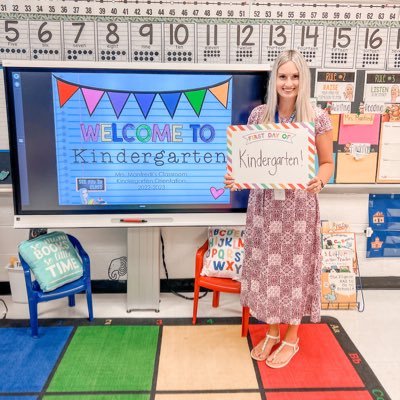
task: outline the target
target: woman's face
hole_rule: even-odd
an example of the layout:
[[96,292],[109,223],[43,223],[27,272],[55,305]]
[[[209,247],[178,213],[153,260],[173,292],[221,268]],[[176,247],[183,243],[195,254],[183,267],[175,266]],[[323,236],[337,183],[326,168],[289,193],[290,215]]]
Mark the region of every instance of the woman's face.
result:
[[299,72],[296,66],[292,61],[288,61],[279,67],[277,73],[277,78],[276,89],[279,97],[283,99],[296,99],[298,94],[299,86]]

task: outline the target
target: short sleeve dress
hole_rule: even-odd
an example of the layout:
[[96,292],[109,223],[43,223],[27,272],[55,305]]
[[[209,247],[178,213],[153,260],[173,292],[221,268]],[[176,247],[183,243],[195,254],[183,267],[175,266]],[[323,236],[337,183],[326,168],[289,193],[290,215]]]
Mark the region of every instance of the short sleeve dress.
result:
[[[241,304],[249,307],[253,316],[259,320],[269,324],[283,323],[292,324],[300,324],[302,317],[308,315],[312,322],[320,322],[320,289],[321,267],[320,232],[320,219],[318,199],[316,195],[302,190],[285,190],[285,200],[275,200],[273,190],[254,189],[250,193],[246,221],[246,228],[244,245],[245,255],[241,281]],[[323,110],[315,108],[315,126],[316,136],[332,129],[330,118]],[[254,108],[249,118],[248,124],[261,123],[265,112],[265,104]]]

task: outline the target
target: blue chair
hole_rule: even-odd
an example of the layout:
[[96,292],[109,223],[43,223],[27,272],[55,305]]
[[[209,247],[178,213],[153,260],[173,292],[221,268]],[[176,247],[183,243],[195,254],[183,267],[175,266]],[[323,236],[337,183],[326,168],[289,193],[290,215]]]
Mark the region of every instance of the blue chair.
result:
[[19,257],[24,270],[24,274],[28,298],[30,318],[31,333],[33,337],[38,337],[38,303],[45,302],[68,296],[68,303],[70,307],[75,306],[75,294],[85,291],[87,300],[89,315],[89,321],[93,320],[92,294],[91,290],[90,267],[90,261],[89,257],[78,240],[74,237],[68,234],[68,238],[77,251],[82,261],[83,267],[83,276],[77,280],[66,284],[50,292],[43,292],[40,287],[37,281],[32,281],[31,276],[31,272],[29,266],[20,254]]

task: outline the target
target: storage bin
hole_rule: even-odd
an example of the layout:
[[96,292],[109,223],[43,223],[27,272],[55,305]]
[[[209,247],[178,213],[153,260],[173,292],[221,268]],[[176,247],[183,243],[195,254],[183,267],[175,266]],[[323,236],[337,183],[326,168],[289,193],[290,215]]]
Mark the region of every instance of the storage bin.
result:
[[12,298],[13,302],[18,303],[28,303],[26,287],[23,268],[19,266],[15,267],[8,265],[6,268],[8,272]]

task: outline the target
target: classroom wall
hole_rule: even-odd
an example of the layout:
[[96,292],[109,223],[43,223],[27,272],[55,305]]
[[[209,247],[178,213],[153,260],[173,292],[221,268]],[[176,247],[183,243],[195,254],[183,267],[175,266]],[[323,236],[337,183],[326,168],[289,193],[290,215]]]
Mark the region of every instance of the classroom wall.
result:
[[[400,276],[400,263],[398,258],[366,259],[366,236],[362,233],[368,225],[368,194],[320,194],[321,218],[337,221],[346,221],[357,234],[357,252],[360,264],[361,275],[365,277]],[[126,255],[126,228],[111,228],[95,229],[87,228],[66,231],[79,238],[91,257],[92,263],[92,278],[96,280],[109,279],[108,272],[112,261]],[[176,227],[172,228],[161,228],[165,243],[165,256],[170,279],[189,278],[194,278],[194,258],[196,249],[202,245],[206,238],[207,228],[191,227],[193,228]],[[0,193],[0,266],[5,266],[11,256],[16,256],[18,242],[28,238],[29,230],[13,228],[13,220],[12,197],[10,193]],[[0,281],[8,281],[8,275],[4,268],[0,268]],[[161,279],[166,276],[161,265],[160,270]],[[125,279],[126,275],[120,278]]]
[[[400,276],[400,264],[398,259],[365,259],[366,239],[362,232],[368,225],[368,193],[348,194],[329,194],[323,193],[320,197],[322,219],[347,222],[357,234],[357,250],[362,276]],[[92,279],[109,279],[109,268],[112,263],[118,263],[127,253],[125,228],[77,229],[68,231],[78,237],[90,255],[92,262]],[[165,256],[170,278],[192,278],[194,274],[194,257],[196,249],[206,240],[206,228],[180,228],[163,228],[162,233],[165,240]],[[18,243],[28,237],[28,230],[17,230],[13,228],[13,216],[12,195],[10,191],[0,191],[0,266],[6,265],[10,257],[16,255]],[[394,0],[384,8],[385,0],[374,0],[370,9],[360,8],[364,19],[369,19],[364,26],[400,27],[398,0]],[[29,7],[54,6],[62,13],[61,7],[68,6],[70,11],[72,6],[83,5],[70,1],[8,1],[0,0],[0,19],[20,19],[26,22],[29,18],[29,14],[9,14],[15,10],[8,8],[6,14],[2,14],[5,5],[10,7],[14,4],[29,9]],[[237,15],[229,20],[229,14],[223,16],[228,23],[239,23],[244,22],[237,16],[241,13],[240,4],[245,4],[252,13],[245,16],[253,18],[250,23],[262,23],[255,12],[257,6],[251,2],[238,2],[232,8]],[[188,1],[186,7],[181,4],[176,6],[181,14],[175,15],[173,20],[159,16],[158,22],[168,21],[179,22],[179,17],[184,15],[184,10],[193,7],[192,2]],[[289,2],[286,7],[279,7],[278,3],[273,3],[271,10],[276,13],[278,9],[288,13],[291,11]],[[366,5],[367,2],[351,0],[349,9],[352,13],[355,7]],[[357,26],[358,22],[351,19],[346,22],[338,21],[338,26]],[[219,23],[215,4],[212,8],[212,23]],[[70,18],[78,21],[86,18],[66,14],[61,16],[61,20]],[[4,268],[0,268],[0,281],[8,281],[8,276]],[[0,144],[7,145],[4,128],[0,133]],[[284,21],[277,20],[273,23],[292,24],[289,13]],[[163,7],[168,14],[174,6],[173,2],[168,2]],[[328,4],[330,9],[337,3],[329,0],[324,2],[318,1],[317,5]],[[132,18],[137,22],[146,21],[146,14],[136,18],[133,14]],[[205,13],[209,7],[199,1],[200,12]],[[123,14],[112,17],[119,22],[125,22]],[[307,13],[314,2],[307,1],[301,1],[308,6]],[[113,4],[104,3],[104,7],[111,12]],[[233,3],[222,1],[222,12],[226,13],[225,4]],[[337,4],[338,11],[343,12],[344,4]],[[370,37],[369,43],[375,45],[379,42]],[[378,57],[383,58],[386,51],[391,50],[385,48]],[[136,7],[129,5],[129,11],[134,13]],[[393,13],[397,17],[389,22],[389,17]],[[87,16],[86,20],[94,21],[96,17]],[[54,25],[49,24],[45,29],[54,29]],[[385,44],[389,47],[389,32]],[[352,104],[352,110],[358,108],[358,104]],[[210,19],[203,19],[200,23],[205,24]],[[356,100],[362,100],[361,95],[356,95]],[[57,18],[43,16],[44,20]],[[160,276],[165,277],[161,266]],[[84,6],[89,7],[91,2],[87,1]],[[253,58],[242,62],[254,62]],[[249,31],[244,29],[242,33],[246,35]],[[307,22],[299,20],[299,25]],[[359,82],[361,91],[363,82]],[[0,114],[0,118],[4,118],[4,114]],[[377,6],[382,4],[382,10]],[[320,51],[326,51],[319,46]],[[12,37],[12,30],[8,33]],[[359,44],[358,51],[362,50]],[[66,59],[65,53],[62,59]],[[126,275],[120,278],[126,279]]]

